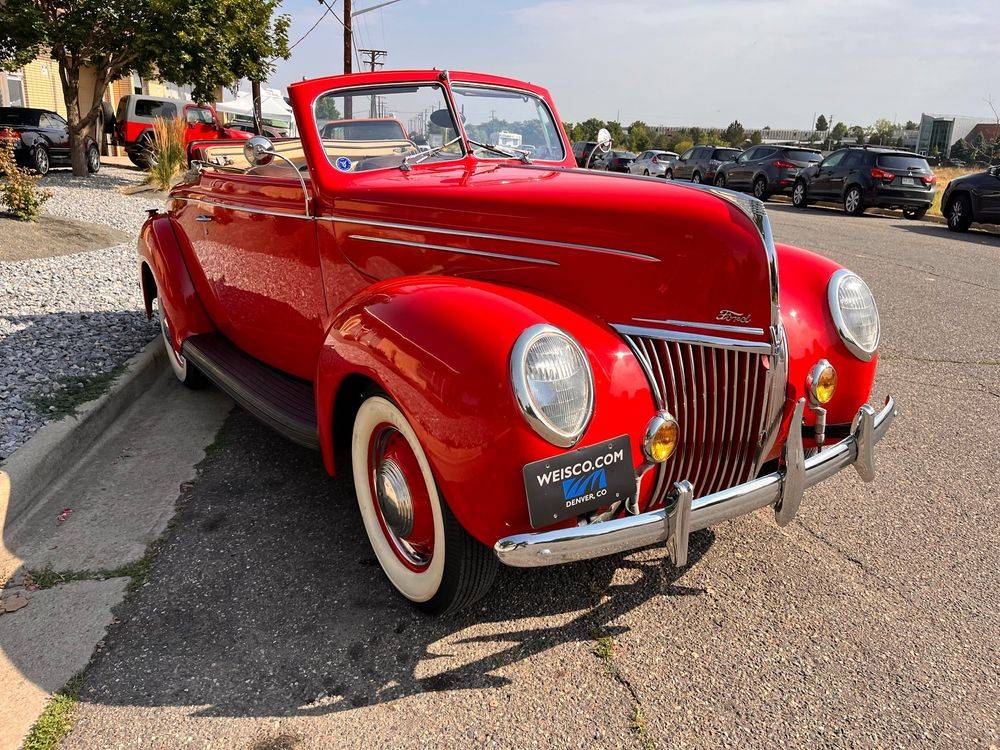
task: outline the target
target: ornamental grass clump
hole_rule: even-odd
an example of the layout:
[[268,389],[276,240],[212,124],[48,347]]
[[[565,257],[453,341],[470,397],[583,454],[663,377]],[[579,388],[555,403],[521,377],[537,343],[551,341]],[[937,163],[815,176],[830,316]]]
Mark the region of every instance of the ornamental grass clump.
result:
[[168,190],[176,176],[182,171],[186,164],[185,141],[186,123],[182,118],[155,118],[153,125],[154,137],[150,161],[148,181],[162,190]]
[[40,215],[42,205],[51,196],[51,192],[37,188],[37,179],[15,161],[14,150],[17,138],[0,133],[0,206],[15,218],[24,221],[36,221]]

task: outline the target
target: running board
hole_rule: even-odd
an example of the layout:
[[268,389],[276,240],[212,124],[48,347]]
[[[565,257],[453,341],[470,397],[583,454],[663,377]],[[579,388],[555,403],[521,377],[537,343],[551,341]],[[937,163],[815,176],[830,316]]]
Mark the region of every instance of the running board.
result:
[[319,448],[313,384],[275,369],[245,353],[221,334],[207,333],[189,337],[183,343],[182,354],[217,386],[258,419],[296,443],[314,449]]

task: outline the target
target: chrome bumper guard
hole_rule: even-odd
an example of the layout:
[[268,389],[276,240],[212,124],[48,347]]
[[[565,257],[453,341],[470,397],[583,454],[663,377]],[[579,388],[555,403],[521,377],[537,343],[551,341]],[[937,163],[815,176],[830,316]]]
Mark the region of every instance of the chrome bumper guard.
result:
[[784,452],[784,469],[694,500],[692,485],[687,480],[676,483],[666,506],[649,512],[566,529],[514,535],[500,539],[493,548],[501,563],[517,567],[538,567],[600,557],[665,542],[672,561],[678,567],[686,565],[689,534],[767,506],[773,506],[777,524],[783,526],[791,522],[800,504],[804,491],[852,464],[866,483],[874,479],[874,444],[882,438],[896,415],[895,400],[889,396],[880,412],[868,405],[862,406],[854,419],[851,435],[808,458],[804,457],[802,438],[803,399],[796,403]]

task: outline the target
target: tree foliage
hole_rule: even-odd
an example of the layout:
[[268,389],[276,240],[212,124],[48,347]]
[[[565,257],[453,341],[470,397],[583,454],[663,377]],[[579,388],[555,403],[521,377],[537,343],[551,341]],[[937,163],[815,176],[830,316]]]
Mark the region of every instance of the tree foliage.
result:
[[57,62],[69,122],[74,174],[86,174],[83,135],[101,113],[101,101],[81,103],[80,88],[82,71],[92,69],[96,91],[104,92],[111,81],[135,72],[147,77],[154,74],[178,84],[192,86],[194,98],[203,101],[214,99],[216,88],[235,85],[241,78],[264,80],[273,69],[273,59],[288,57],[288,16],[275,14],[280,0],[18,0],[0,0],[0,68],[13,69],[24,65],[38,54],[49,55]]
[[741,147],[746,139],[746,133],[744,127],[738,120],[733,120],[722,133],[722,138],[726,143],[735,147]]
[[826,132],[829,128],[829,124],[824,114],[820,114],[817,118],[815,124],[815,130],[822,132]]

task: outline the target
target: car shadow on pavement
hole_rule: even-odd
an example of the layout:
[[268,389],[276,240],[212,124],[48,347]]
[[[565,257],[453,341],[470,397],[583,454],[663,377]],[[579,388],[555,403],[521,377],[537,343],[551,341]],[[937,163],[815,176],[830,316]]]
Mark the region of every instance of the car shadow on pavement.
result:
[[[87,702],[123,706],[190,706],[196,716],[313,716],[350,710],[426,692],[496,688],[511,682],[500,671],[551,649],[626,631],[616,620],[656,596],[704,596],[704,590],[685,586],[659,550],[544,569],[503,569],[492,592],[467,613],[436,619],[417,612],[389,586],[369,546],[350,484],[326,476],[317,454],[290,444],[238,410],[230,417],[199,469],[199,479],[181,495],[180,510],[157,557],[148,582],[116,611],[117,620],[87,672],[79,698]],[[706,530],[692,535],[688,567],[696,565],[715,537]]]
[[963,242],[995,247],[1000,247],[1000,233],[986,229],[973,228],[966,232],[962,233],[950,231],[945,225],[933,224],[934,225],[909,223],[901,226],[908,231],[940,239],[948,239]]

